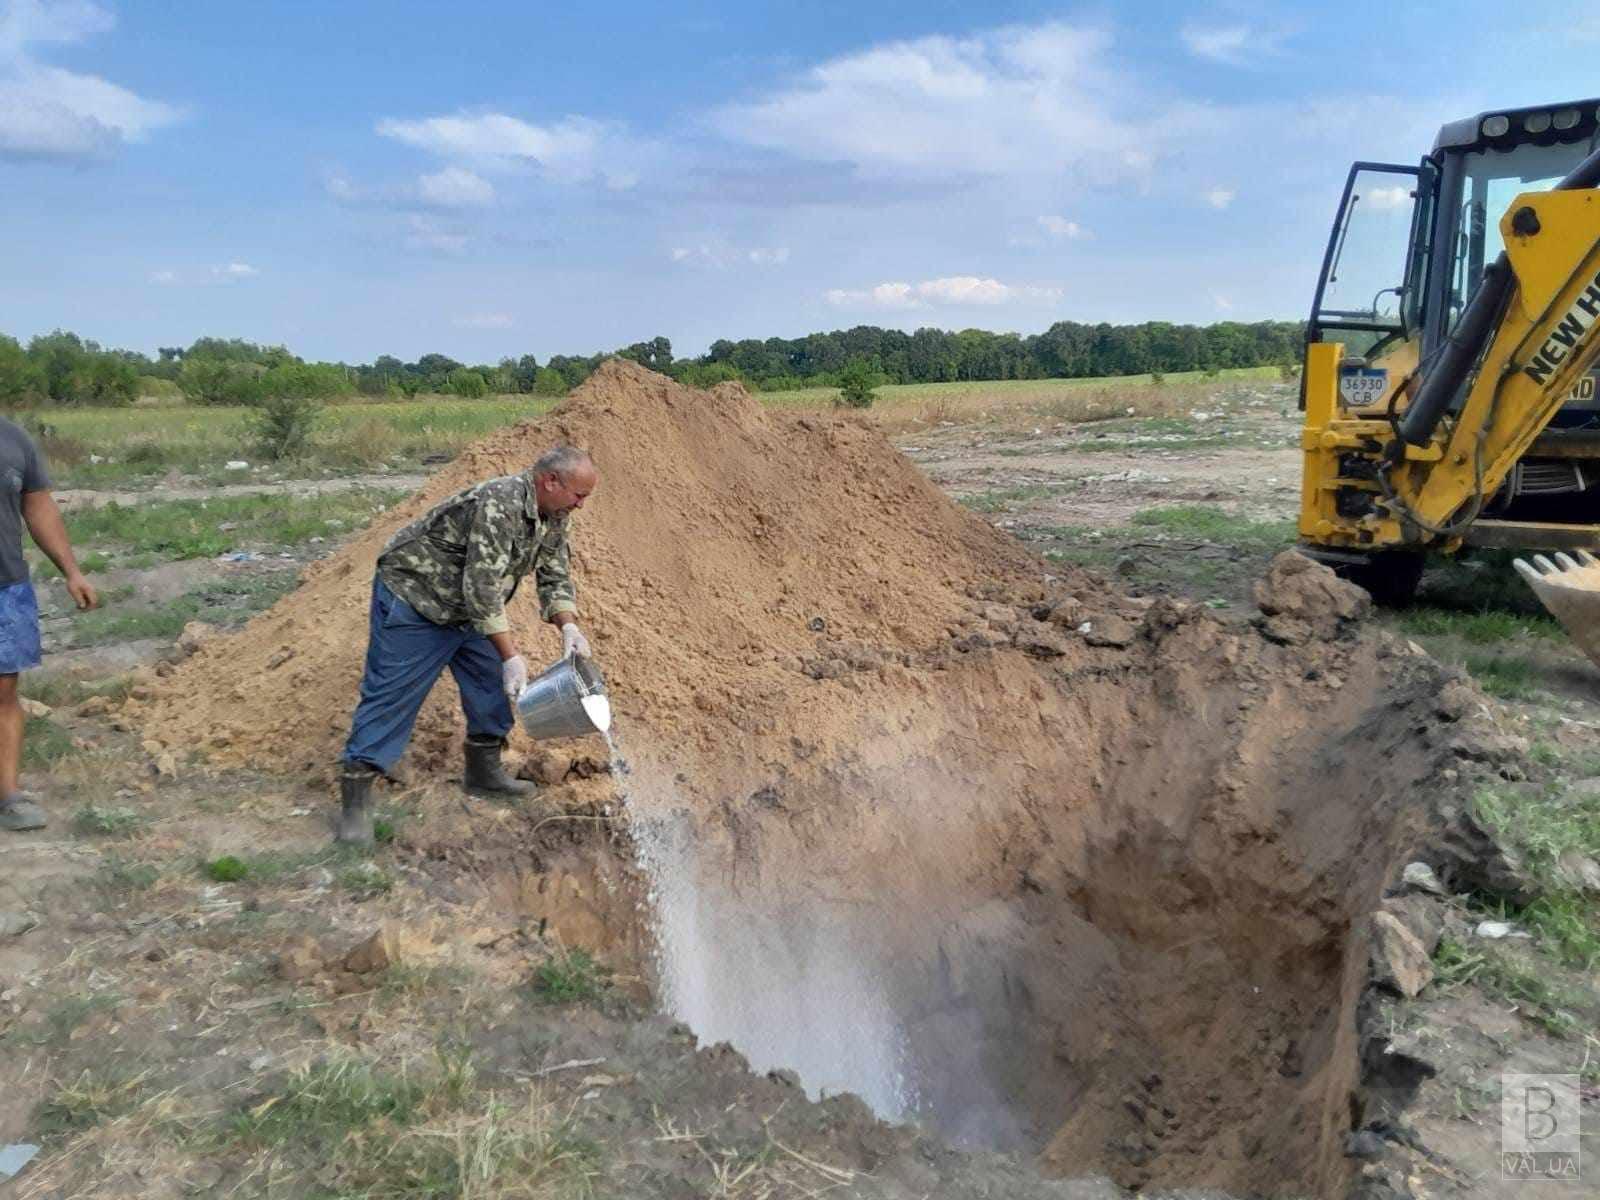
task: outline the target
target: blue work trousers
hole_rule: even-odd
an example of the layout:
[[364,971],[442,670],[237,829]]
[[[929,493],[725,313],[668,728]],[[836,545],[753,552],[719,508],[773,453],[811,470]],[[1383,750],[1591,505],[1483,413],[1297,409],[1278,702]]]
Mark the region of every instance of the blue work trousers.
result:
[[368,646],[360,694],[344,756],[345,763],[361,763],[387,772],[404,752],[423,702],[446,665],[450,668],[459,689],[469,737],[504,738],[514,725],[511,705],[502,688],[502,658],[486,636],[469,628],[438,625],[430,622],[375,577],[372,594]]

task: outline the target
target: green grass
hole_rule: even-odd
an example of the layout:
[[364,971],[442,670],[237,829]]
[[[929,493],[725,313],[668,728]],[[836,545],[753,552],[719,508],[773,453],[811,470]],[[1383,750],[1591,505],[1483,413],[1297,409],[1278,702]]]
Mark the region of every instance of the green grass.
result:
[[1564,889],[1553,894],[1541,897],[1518,914],[1519,919],[1564,962],[1585,971],[1593,971],[1600,966],[1600,916],[1593,901],[1584,895],[1569,889]]
[[45,670],[27,672],[20,677],[19,688],[21,695],[52,707],[70,706],[80,703],[91,696],[90,685],[79,679]]
[[963,497],[958,502],[972,511],[983,513],[1010,512],[1016,505],[1049,498],[1054,496],[1079,490],[1084,485],[1079,481],[1073,480],[1055,484],[1030,485],[979,493]]
[[1447,937],[1441,940],[1433,958],[1437,983],[1445,988],[1472,982],[1483,988],[1492,998],[1521,1007],[1526,1015],[1557,1037],[1572,1038],[1582,1030],[1571,1009],[1581,1004],[1581,999],[1548,978],[1548,972],[1541,972],[1539,965],[1497,945],[1468,946]]
[[508,1200],[512,1197],[578,1197],[589,1195],[601,1156],[595,1143],[578,1135],[570,1110],[563,1115],[533,1094],[521,1105],[477,1089],[475,1071],[467,1054],[441,1052],[436,1068],[421,1072],[391,1069],[351,1056],[334,1057],[301,1069],[218,1124],[208,1139],[218,1151],[241,1150],[272,1155],[274,1186],[287,1188],[285,1194],[331,1196],[368,1200],[400,1196],[429,1200]]
[[77,546],[110,546],[127,553],[153,553],[171,561],[210,557],[247,546],[289,547],[304,544],[314,537],[337,537],[363,525],[407,494],[394,489],[363,489],[319,496],[265,495],[227,496],[209,500],[176,500],[124,506],[116,503],[73,511],[66,517],[69,535]]
[[1155,530],[1175,537],[1195,539],[1259,551],[1287,548],[1295,541],[1293,521],[1260,521],[1233,515],[1218,507],[1209,505],[1177,505],[1151,508],[1135,513],[1131,521],[1134,526]]
[[74,816],[74,829],[81,835],[99,837],[125,837],[133,833],[144,824],[144,816],[131,808],[119,806],[104,806],[91,803],[79,809]]
[[111,603],[95,610],[68,613],[73,648],[150,638],[170,640],[176,637],[187,623],[198,620],[213,624],[229,625],[269,607],[297,584],[294,571],[276,571],[252,576],[226,577],[208,582],[204,587],[155,606]]
[[1496,610],[1466,611],[1426,606],[1418,606],[1397,613],[1392,620],[1396,628],[1413,637],[1452,636],[1475,645],[1497,645],[1519,638],[1531,638],[1564,641],[1567,635],[1558,622],[1546,616]]
[[1419,593],[1420,601],[1436,608],[1474,613],[1498,612],[1548,620],[1542,605],[1511,564],[1524,551],[1476,550],[1462,557],[1432,556]]
[[349,1056],[309,1065],[293,1074],[273,1093],[235,1116],[227,1128],[228,1138],[263,1148],[294,1142],[307,1149],[328,1153],[337,1150],[355,1132],[378,1121],[403,1125],[415,1118],[426,1091],[419,1081],[385,1071]]
[[114,901],[120,901],[154,886],[160,876],[159,868],[153,863],[130,862],[115,854],[109,854],[102,862],[97,883],[108,898]]
[[[309,870],[331,868],[337,870],[341,885],[352,891],[388,890],[394,881],[367,860],[367,851],[357,847],[328,845],[303,852],[270,852],[259,854],[233,853],[197,862],[197,868],[204,877],[219,882],[244,882],[261,885],[274,884]],[[380,881],[373,871],[384,877]]]
[[1488,695],[1504,700],[1529,700],[1539,693],[1538,685],[1542,671],[1536,662],[1511,652],[1496,652],[1470,652],[1462,656],[1462,664]]
[[532,978],[534,996],[543,1003],[555,1005],[591,1002],[601,998],[608,987],[611,972],[582,949],[563,950],[536,968]]
[[105,902],[111,905],[118,905],[153,887],[160,878],[160,869],[155,863],[130,861],[115,853],[109,853],[103,859],[95,882]]
[[126,610],[110,607],[71,614],[72,647],[80,647],[151,638],[170,640],[176,637],[185,625],[200,616],[201,604],[193,596],[181,596],[159,608],[141,608]]
[[77,752],[71,734],[50,717],[30,718],[26,721],[21,762],[25,769],[46,769]]
[[358,899],[366,899],[389,892],[393,889],[395,881],[392,875],[376,864],[369,861],[351,863],[340,871],[337,878],[339,885]]
[[[1524,909],[1507,915],[1528,927],[1553,954],[1567,964],[1588,971],[1600,966],[1600,909],[1563,874],[1562,858],[1600,859],[1600,797],[1573,790],[1569,775],[1558,773],[1539,786],[1519,788],[1483,787],[1474,795],[1473,810],[1477,820],[1516,851],[1529,874],[1541,884],[1544,894]],[[1581,772],[1591,768],[1587,755],[1574,760]]]
[[130,1075],[122,1070],[90,1070],[82,1071],[72,1082],[60,1086],[35,1110],[31,1133],[46,1140],[69,1136],[131,1111],[137,1104],[145,1082],[144,1075]]
[[247,878],[249,874],[248,865],[238,857],[231,855],[223,855],[202,865],[203,872],[207,878],[215,882],[238,882]]

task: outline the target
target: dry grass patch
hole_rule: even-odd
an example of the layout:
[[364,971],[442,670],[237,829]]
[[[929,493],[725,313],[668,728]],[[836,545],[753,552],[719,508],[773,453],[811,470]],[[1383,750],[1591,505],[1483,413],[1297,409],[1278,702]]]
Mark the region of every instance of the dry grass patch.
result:
[[220,1123],[213,1137],[217,1152],[246,1152],[245,1181],[270,1173],[276,1187],[298,1177],[333,1194],[348,1197],[408,1196],[458,1200],[510,1200],[514,1197],[573,1197],[587,1195],[598,1172],[598,1147],[577,1135],[570,1111],[562,1112],[536,1085],[510,1097],[478,1089],[470,1059],[460,1053],[442,1055],[431,1069],[412,1073],[404,1063],[394,1070],[352,1055],[331,1057],[295,1072]]

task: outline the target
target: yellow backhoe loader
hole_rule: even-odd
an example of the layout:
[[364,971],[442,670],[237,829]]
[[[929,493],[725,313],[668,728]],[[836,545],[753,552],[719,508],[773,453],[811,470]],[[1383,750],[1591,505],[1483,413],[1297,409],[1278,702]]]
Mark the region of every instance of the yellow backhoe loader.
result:
[[1326,250],[1310,321],[1302,380],[1304,466],[1299,531],[1302,550],[1366,587],[1380,603],[1404,603],[1415,592],[1427,554],[1477,546],[1557,552],[1518,565],[1542,599],[1600,665],[1600,564],[1585,552],[1600,547],[1600,411],[1595,375],[1600,349],[1600,99],[1489,113],[1445,125],[1419,166],[1358,162],[1351,170]]

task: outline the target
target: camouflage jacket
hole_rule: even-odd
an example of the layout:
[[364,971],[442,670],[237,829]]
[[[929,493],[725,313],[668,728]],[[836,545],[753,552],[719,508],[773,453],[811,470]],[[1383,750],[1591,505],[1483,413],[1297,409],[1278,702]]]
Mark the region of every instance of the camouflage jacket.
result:
[[504,608],[523,576],[533,572],[545,621],[562,612],[576,613],[575,592],[570,578],[567,521],[539,515],[534,483],[525,473],[491,479],[454,495],[396,533],[378,558],[378,576],[393,592],[429,621],[448,626],[468,625],[486,635],[510,630]]

